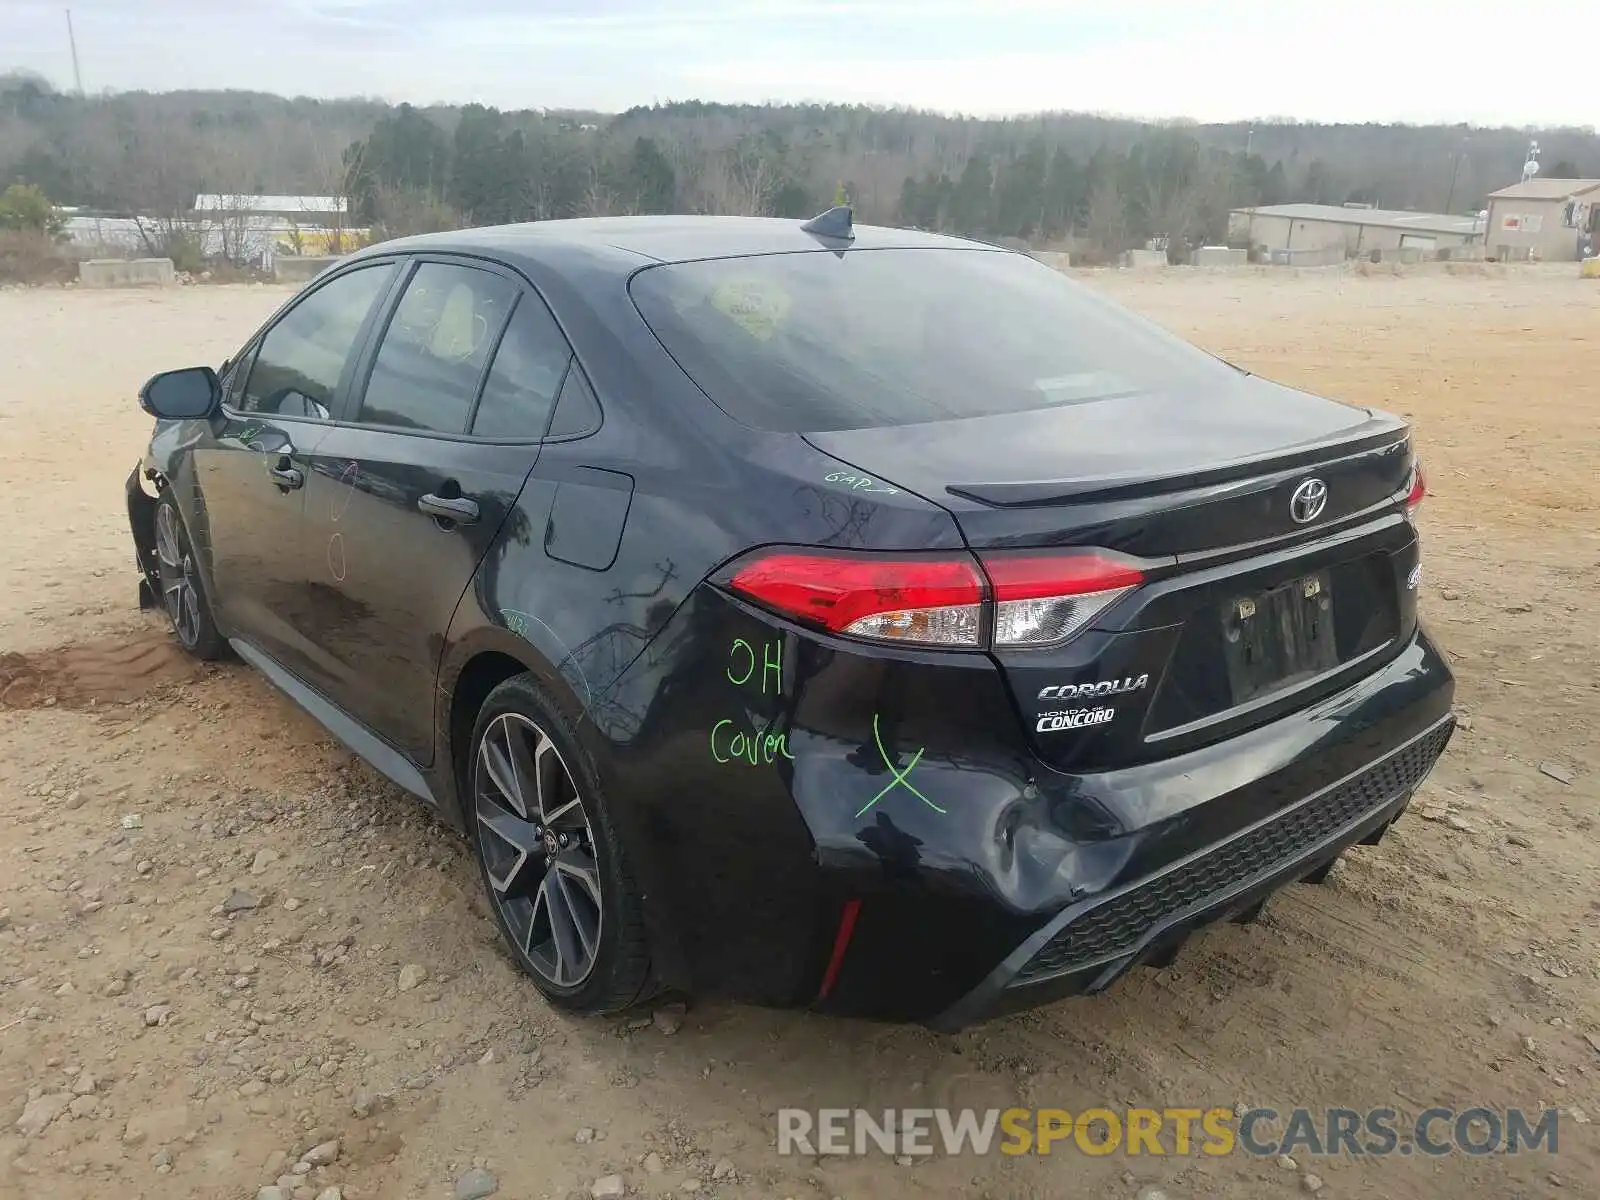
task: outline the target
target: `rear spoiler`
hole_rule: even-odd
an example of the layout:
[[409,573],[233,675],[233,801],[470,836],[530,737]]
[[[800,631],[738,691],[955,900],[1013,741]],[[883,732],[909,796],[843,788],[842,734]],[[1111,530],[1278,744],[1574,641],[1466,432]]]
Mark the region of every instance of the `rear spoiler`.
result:
[[1259,478],[1278,472],[1291,473],[1304,468],[1369,453],[1410,453],[1410,427],[1389,414],[1370,414],[1365,422],[1336,436],[1283,447],[1267,455],[1234,460],[1196,472],[1178,475],[1105,476],[1094,478],[1006,483],[966,483],[946,485],[947,493],[993,507],[1004,508],[1042,506],[1111,500],[1135,495],[1145,497]]

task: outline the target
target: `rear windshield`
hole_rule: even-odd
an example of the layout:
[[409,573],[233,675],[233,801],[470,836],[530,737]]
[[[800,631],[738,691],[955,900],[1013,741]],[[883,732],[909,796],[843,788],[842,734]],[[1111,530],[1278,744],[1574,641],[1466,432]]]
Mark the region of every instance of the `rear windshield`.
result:
[[1234,370],[1024,255],[964,249],[888,249],[787,254],[673,264],[645,269],[631,283],[634,302],[667,349],[716,404],[739,421],[766,430],[811,432],[899,425],[1105,401],[1146,392],[1194,389]]

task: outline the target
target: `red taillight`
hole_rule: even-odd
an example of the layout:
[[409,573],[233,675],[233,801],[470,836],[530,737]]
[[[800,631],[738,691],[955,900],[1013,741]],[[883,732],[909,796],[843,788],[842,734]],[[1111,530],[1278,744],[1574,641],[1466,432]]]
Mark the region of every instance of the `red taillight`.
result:
[[844,635],[896,643],[971,649],[983,647],[987,628],[996,649],[1053,646],[1074,636],[1109,605],[1145,580],[1142,570],[1129,560],[1101,551],[1070,549],[1061,551],[985,552],[980,563],[965,553],[942,555],[875,555],[795,548],[760,550],[735,565],[724,581],[735,593],[798,621]]
[[1144,580],[1143,571],[1126,560],[1097,551],[1069,550],[1057,553],[1021,552],[992,552],[980,556],[992,585],[995,604],[993,641],[996,648],[1055,645],[1075,635],[1106,608]]
[[734,591],[798,620],[841,634],[898,642],[973,648],[980,646],[984,585],[970,556],[869,557],[821,551],[785,550],[762,553],[738,567],[728,583]]
[[1405,502],[1405,506],[1408,514],[1414,512],[1426,496],[1426,484],[1423,471],[1419,461],[1414,461],[1412,466],[1411,483]]

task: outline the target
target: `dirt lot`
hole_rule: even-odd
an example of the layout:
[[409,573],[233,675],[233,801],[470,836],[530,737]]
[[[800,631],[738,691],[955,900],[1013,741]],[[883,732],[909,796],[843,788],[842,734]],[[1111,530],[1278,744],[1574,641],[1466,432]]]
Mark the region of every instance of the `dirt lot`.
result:
[[[1093,284],[1262,374],[1414,416],[1434,491],[1425,511],[1425,615],[1457,664],[1466,724],[1409,816],[1380,847],[1352,852],[1326,886],[1292,888],[1253,926],[1208,931],[1169,970],[1138,972],[1111,995],[997,1022],[956,1037],[701,1002],[683,1018],[577,1021],[554,1014],[501,956],[467,851],[240,665],[197,671],[173,655],[159,624],[137,614],[121,487],[148,429],[132,393],[153,369],[223,358],[284,296],[268,287],[188,289],[159,293],[0,292],[0,459],[9,482],[0,564],[0,1197],[243,1198],[288,1172],[310,1145],[339,1141],[287,1196],[449,1198],[474,1166],[495,1175],[502,1198],[587,1196],[597,1178],[621,1174],[629,1193],[811,1199],[908,1196],[1281,1197],[1315,1189],[1330,1197],[1600,1195],[1600,1153],[1586,1113],[1600,1120],[1600,784],[1600,288],[1569,269],[1424,277],[1166,273],[1091,276]],[[1559,1154],[1300,1160],[1112,1155],[894,1161],[778,1157],[772,1114],[780,1107],[1021,1104],[1079,1109],[1096,1104],[1328,1106],[1562,1106]],[[419,986],[400,988],[405,967],[427,971]]]

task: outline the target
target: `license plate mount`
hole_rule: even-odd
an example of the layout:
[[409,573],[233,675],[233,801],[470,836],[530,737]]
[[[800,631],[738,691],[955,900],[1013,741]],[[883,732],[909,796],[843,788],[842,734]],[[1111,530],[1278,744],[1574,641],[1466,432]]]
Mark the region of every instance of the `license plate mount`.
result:
[[1244,703],[1336,667],[1338,660],[1330,576],[1325,571],[1308,574],[1262,593],[1230,598],[1223,606],[1220,614],[1229,681],[1234,704]]

